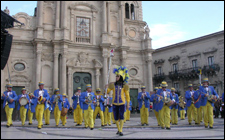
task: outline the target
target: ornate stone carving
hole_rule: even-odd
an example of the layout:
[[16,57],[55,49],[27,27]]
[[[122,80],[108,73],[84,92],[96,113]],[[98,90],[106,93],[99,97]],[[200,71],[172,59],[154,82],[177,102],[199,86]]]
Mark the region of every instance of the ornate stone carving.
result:
[[211,48],[210,48],[204,51],[203,54],[212,53],[216,52],[217,50],[217,48],[213,48],[215,47]]
[[[11,81],[16,82],[31,82],[31,81],[28,77],[28,76],[20,74],[19,75],[15,75],[11,76]],[[6,81],[9,82],[9,80],[7,77]]]
[[149,36],[150,31],[149,26],[148,28],[148,24],[145,28],[145,39],[149,39],[150,35]]
[[75,65],[77,66],[82,65],[90,64],[89,60],[88,62],[89,54],[84,52],[80,52],[79,54],[78,52],[78,58]]
[[201,55],[201,53],[197,51],[195,52],[189,53],[188,57],[192,57],[196,56]]
[[176,55],[176,56],[171,57],[167,60],[169,61],[178,60],[180,59],[180,56]]
[[49,61],[53,62],[53,54],[51,53],[42,53],[41,61]]
[[98,60],[96,59],[91,60],[93,61],[95,68],[102,68],[103,67],[102,63]]
[[165,62],[165,60],[163,59],[158,59],[160,60],[156,60],[155,59],[154,64],[160,64]]

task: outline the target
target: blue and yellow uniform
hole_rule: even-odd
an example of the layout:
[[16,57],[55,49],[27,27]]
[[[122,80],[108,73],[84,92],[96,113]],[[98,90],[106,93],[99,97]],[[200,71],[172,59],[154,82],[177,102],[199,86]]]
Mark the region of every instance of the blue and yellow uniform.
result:
[[78,87],[77,89],[77,93],[73,95],[72,100],[73,98],[73,110],[74,122],[77,122],[77,125],[75,126],[79,126],[82,125],[83,115],[82,111],[83,103],[81,101],[81,94],[80,90],[81,92],[81,87]]
[[194,93],[194,97],[195,103],[194,104],[197,110],[196,124],[200,124],[201,118],[201,116],[202,114],[200,109],[201,105],[201,94],[199,90],[196,90]]
[[[194,105],[194,99],[193,101],[194,97],[194,93],[195,91],[193,90],[193,86],[194,85],[190,84],[187,86],[191,89],[187,91],[186,90],[185,97],[187,101],[187,105],[186,103],[187,109],[187,113],[189,125],[191,125],[192,119],[194,119],[196,124],[197,124],[196,119],[197,114],[197,110],[195,106]],[[193,111],[193,115],[192,113]]]
[[128,110],[126,112],[126,120],[129,121],[130,119],[130,112],[132,109],[132,102],[130,101],[129,107],[130,106]]
[[[7,91],[4,92],[2,98],[4,100],[3,103],[3,108],[5,108],[6,115],[7,119],[7,127],[11,126],[12,124],[12,116],[13,110],[15,107],[15,103],[18,97],[16,94],[16,92],[11,90],[10,88],[12,88],[12,84],[7,84],[6,87],[7,87]],[[10,102],[11,98],[14,101]]]
[[53,113],[54,111],[54,115],[56,126],[60,125],[59,124],[59,121],[61,116],[62,104],[63,99],[62,95],[59,94],[59,88],[56,88],[54,92],[54,96],[53,94],[50,100],[50,101],[53,106],[52,107]]
[[94,124],[95,122],[95,120],[98,113],[100,114],[101,122],[101,126],[104,126],[104,119],[103,110],[104,104],[103,106],[104,99],[101,93],[101,89],[99,88],[97,88],[96,91],[95,95],[96,99],[96,104],[93,106],[95,106],[93,118],[94,120]]
[[162,129],[164,129],[166,126],[166,129],[170,130],[170,112],[171,106],[169,107],[165,104],[164,103],[164,97],[171,98],[169,99],[174,100],[172,95],[169,89],[166,89],[167,85],[167,84],[164,80],[162,83],[162,89],[160,89],[157,91],[157,95],[162,97],[162,98],[161,100],[159,96],[157,99],[157,100],[159,103],[158,102],[158,107],[160,118],[160,124]]
[[[208,83],[208,78],[204,78],[203,81],[203,86],[201,86],[199,87],[199,91],[202,93],[201,96],[203,100],[202,101],[204,116],[204,122],[206,129],[208,126],[208,121],[209,123],[209,127],[212,128],[213,128],[213,111],[214,103],[208,101],[207,99],[207,95],[215,95],[217,99],[219,98],[218,95],[212,86],[208,86],[208,85],[207,81]],[[204,86],[204,83],[207,83],[207,85]]]
[[[104,120],[104,125],[105,125],[109,124],[107,125],[111,126],[111,120],[113,119],[112,116],[113,118],[112,111],[112,106],[109,105],[108,107],[108,105],[106,106],[103,105]],[[112,97],[106,96],[108,97],[104,100],[107,100],[109,97],[109,100],[112,100]]]
[[[128,71],[126,67],[121,66],[116,68],[115,68],[113,72],[115,74],[122,79],[122,82],[118,82],[118,81],[114,83],[110,83],[108,89],[107,88],[107,93],[109,93],[112,89],[113,93],[113,101],[112,99],[113,105],[113,109],[114,119],[115,119],[118,130],[117,135],[118,133],[121,137],[123,135],[122,131],[124,120],[124,116],[125,102],[125,98],[126,96],[126,100],[129,104],[130,100],[129,91],[129,86],[126,84],[128,81],[129,76]],[[119,121],[117,120],[120,120],[120,124],[119,126]]]
[[[62,94],[63,98],[62,105],[63,107],[68,109],[69,111],[70,105],[68,99],[66,97],[68,96],[64,93]],[[67,115],[63,116],[61,115],[62,126],[65,126],[66,122],[66,119]]]
[[174,105],[171,106],[171,112],[172,124],[173,124],[177,125],[178,123],[178,113],[177,115],[178,109],[179,99],[177,94],[175,92],[175,88],[171,88],[172,95],[175,101]]
[[[81,101],[83,104],[84,117],[85,127],[86,129],[89,126],[91,129],[92,131],[94,127],[93,115],[94,111],[94,106],[93,102],[96,102],[95,96],[93,92],[89,91],[91,92],[85,91],[87,92],[82,92],[81,97]],[[86,101],[86,100],[88,97],[89,95],[92,101],[89,105]],[[86,87],[87,89],[92,87],[91,86],[89,83],[87,86],[86,84]]]
[[[148,119],[149,113],[150,101],[149,103],[150,98],[150,94],[147,92],[143,92],[143,91],[139,93],[138,94],[138,99],[137,97],[138,101],[140,110],[141,120],[142,127],[144,124],[148,125]],[[142,86],[141,88],[142,90],[145,89],[145,86]]]
[[[21,111],[20,112],[20,114],[22,125],[23,127],[25,124],[26,117],[27,109],[29,109],[29,99],[30,101],[29,96],[30,95],[26,94],[26,89],[24,88],[22,88],[22,94],[18,96],[17,102],[18,100],[18,105],[17,110]],[[26,105],[22,106],[21,106],[19,102],[21,98],[22,97],[23,97],[27,98],[28,102]]]
[[45,110],[44,113],[45,125],[49,125],[50,123],[50,114],[52,109],[51,105],[52,105],[50,101],[50,97],[48,101],[47,100],[47,105]]
[[158,105],[157,100],[158,96],[156,95],[157,91],[159,88],[157,87],[154,88],[154,93],[151,95],[150,102],[153,102],[153,110],[157,120],[158,126],[160,126],[159,112],[159,110],[157,108],[157,103]]
[[37,105],[37,103],[36,98],[32,98],[34,97],[33,93],[30,93],[29,95],[30,101],[29,99],[29,104],[28,115],[29,125],[32,125],[33,113],[35,113],[35,109]]

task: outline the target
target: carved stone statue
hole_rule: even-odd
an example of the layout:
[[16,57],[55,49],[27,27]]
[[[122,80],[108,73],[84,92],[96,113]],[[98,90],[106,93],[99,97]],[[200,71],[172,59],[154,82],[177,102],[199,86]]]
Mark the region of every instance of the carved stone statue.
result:
[[148,24],[145,28],[145,32],[146,36],[145,34],[145,39],[148,39],[149,37],[150,30],[148,26]]
[[10,14],[10,12],[7,6],[6,5],[6,9],[4,9],[4,12],[8,14]]

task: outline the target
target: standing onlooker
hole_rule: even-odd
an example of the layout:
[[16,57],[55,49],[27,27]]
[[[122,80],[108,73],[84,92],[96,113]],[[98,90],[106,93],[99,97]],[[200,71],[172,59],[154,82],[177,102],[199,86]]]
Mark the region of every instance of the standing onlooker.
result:
[[219,117],[220,105],[220,99],[219,99],[215,102],[214,107],[215,105],[215,117],[213,118],[218,118]]

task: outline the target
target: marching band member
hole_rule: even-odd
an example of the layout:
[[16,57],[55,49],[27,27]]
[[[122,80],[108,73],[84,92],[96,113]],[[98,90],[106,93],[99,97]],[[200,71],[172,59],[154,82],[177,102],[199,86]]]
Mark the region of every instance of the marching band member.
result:
[[12,116],[13,110],[15,107],[15,101],[17,100],[17,96],[15,91],[12,91],[12,86],[13,88],[12,84],[7,84],[6,87],[7,87],[7,91],[4,92],[2,98],[4,100],[3,104],[3,108],[5,108],[6,115],[7,119],[7,128],[11,126],[12,126]]
[[[185,97],[187,101],[187,105],[186,103],[187,109],[187,113],[189,125],[191,125],[192,119],[192,117],[194,118],[195,122],[195,124],[197,124],[196,119],[195,119],[197,115],[197,110],[194,105],[194,93],[195,91],[193,90],[193,86],[194,85],[190,84],[188,85],[189,89],[187,92],[186,90]],[[193,111],[193,115],[192,115],[192,111]]]
[[50,123],[50,113],[52,109],[50,99],[50,97],[47,101],[47,105],[45,110],[44,113],[45,125],[49,125]]
[[91,84],[87,84],[86,87],[86,92],[83,92],[81,95],[81,101],[83,104],[84,116],[85,128],[88,128],[89,125],[91,131],[92,130],[94,129],[94,125],[93,118],[94,107],[93,103],[95,103],[95,96],[93,92],[92,93],[92,89]]
[[[22,94],[18,96],[17,102],[18,100],[18,105],[17,110],[20,110],[20,114],[22,125],[23,127],[25,124],[26,117],[27,109],[29,109],[29,100],[30,100],[28,95],[26,93],[26,89],[24,88],[22,88]],[[27,104],[23,106],[20,105],[20,101],[22,97],[23,99],[25,97],[27,100]]]
[[116,124],[116,122],[114,118],[114,114],[112,112],[112,120],[113,124]]
[[74,118],[74,122],[77,122],[76,126],[78,126],[82,125],[83,115],[82,111],[82,107],[83,103],[79,100],[81,100],[81,87],[77,87],[77,92],[73,95],[72,100],[73,98],[73,106],[74,112],[73,114]]
[[185,120],[185,108],[184,108],[180,106],[179,107],[180,115],[180,119],[183,120]]
[[142,93],[141,91],[138,95],[138,101],[140,110],[141,120],[141,125],[144,126],[144,124],[149,125],[148,121],[149,111],[150,103],[149,101],[150,97],[149,93],[145,91],[145,86],[143,86],[141,87]]
[[[68,111],[70,107],[69,101],[68,101],[66,93],[64,93],[62,94],[63,98],[62,105],[65,109],[66,107]],[[63,116],[61,115],[62,126],[65,126],[66,122],[66,119],[67,115]]]
[[52,95],[52,96],[50,100],[50,101],[53,105],[52,109],[54,113],[55,123],[56,123],[56,127],[58,127],[60,118],[61,117],[62,103],[63,99],[62,95],[59,94],[59,88],[56,88],[54,91],[54,95]]
[[[112,105],[107,105],[105,106],[104,104],[103,108],[104,116],[104,125],[107,126],[107,123],[110,127],[111,125],[111,118],[113,120],[112,116],[113,118],[112,109]],[[105,101],[106,100],[112,100],[112,97],[108,96],[110,95],[108,94],[107,93]],[[114,121],[115,123],[115,120]]]
[[172,124],[173,125],[177,125],[178,123],[178,113],[177,115],[178,110],[178,106],[179,100],[178,96],[175,92],[175,88],[171,88],[171,92],[173,97],[175,101],[174,105],[172,105],[171,110]]
[[96,91],[95,95],[96,99],[96,104],[93,106],[95,106],[93,118],[95,124],[95,120],[98,113],[99,113],[101,120],[101,126],[104,126],[104,121],[103,108],[104,104],[103,106],[104,99],[101,93],[101,89],[99,88],[97,88]]
[[198,88],[194,93],[194,97],[195,103],[194,104],[196,108],[197,111],[196,124],[200,125],[201,117],[202,113],[200,112],[201,110],[200,111],[201,101],[201,94],[198,90]]
[[127,117],[126,121],[129,121],[130,119],[130,112],[132,109],[132,102],[130,101],[129,105],[129,109],[127,110],[126,119]]
[[30,99],[29,104],[28,117],[29,121],[29,125],[32,125],[33,113],[35,113],[35,109],[37,105],[36,97],[35,99],[33,93],[30,93],[29,96]]
[[125,97],[125,104],[124,108],[125,106],[124,111],[124,123],[126,123],[126,116],[127,118],[126,113],[127,109],[126,108],[127,104],[126,99]]
[[153,94],[151,96],[150,101],[153,102],[153,110],[157,120],[158,126],[160,126],[159,111],[158,113],[157,104],[158,104],[157,101],[158,96],[156,94],[159,88],[157,87],[155,87],[154,90]]
[[[126,101],[129,103],[130,101],[129,91],[129,87],[127,83],[128,81],[129,76],[128,71],[126,67],[121,66],[114,69],[113,73],[116,74],[116,82],[114,83],[110,83],[108,87],[108,85],[106,85],[107,91],[108,94],[111,91],[113,91],[113,110],[114,118],[116,122],[116,127],[117,125],[118,130],[116,134],[118,134],[121,136],[123,136],[122,129],[123,129],[124,119],[125,97],[126,95]],[[127,110],[129,106],[129,105],[128,103],[127,106]],[[119,121],[120,119],[120,123],[119,125]]]
[[36,112],[35,110],[36,114],[36,116],[38,123],[38,127],[36,128],[41,129],[43,124],[42,123],[43,115],[45,108],[46,110],[47,104],[47,100],[49,100],[49,95],[47,90],[45,89],[44,88],[44,84],[43,82],[39,82],[39,89],[38,89],[34,91],[34,96],[39,99],[35,101],[37,101]]
[[160,118],[160,124],[162,129],[164,129],[166,125],[166,129],[168,130],[172,129],[170,127],[170,107],[169,107],[165,104],[164,104],[163,100],[164,102],[164,97],[170,98],[171,100],[176,101],[173,98],[173,97],[169,89],[166,89],[167,85],[168,87],[167,82],[163,81],[161,85],[162,87],[162,89],[159,89],[156,94],[160,97],[157,98],[157,100],[159,103],[158,102],[158,107]]
[[204,120],[205,128],[208,128],[208,121],[209,123],[209,128],[212,129],[213,129],[213,109],[214,103],[211,102],[207,100],[207,98],[209,95],[213,95],[217,97],[215,98],[218,99],[218,95],[212,86],[209,86],[209,83],[208,78],[204,78],[203,81],[203,86],[200,86],[199,89],[201,93],[202,91],[201,97],[203,98],[202,103],[203,101],[202,105],[203,103]]

